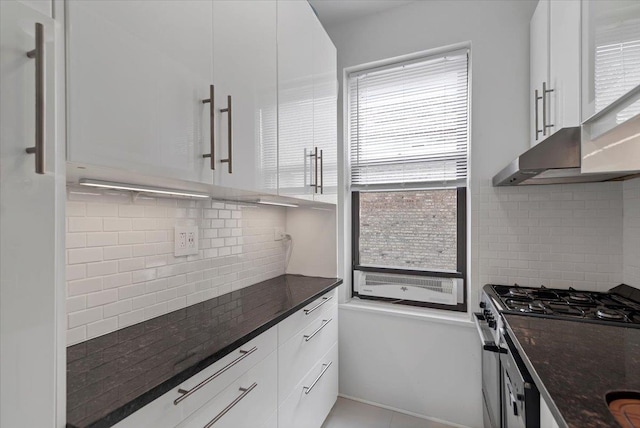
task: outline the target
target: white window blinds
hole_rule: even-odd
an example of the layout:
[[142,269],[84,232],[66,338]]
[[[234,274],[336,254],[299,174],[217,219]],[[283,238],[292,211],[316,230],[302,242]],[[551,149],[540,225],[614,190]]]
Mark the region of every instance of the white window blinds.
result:
[[[615,23],[600,26],[596,27],[595,42],[595,68],[594,76],[595,86],[595,111],[598,112],[635,87],[640,84],[640,18],[632,18],[638,14],[638,6],[635,4],[635,11],[625,11],[629,14],[626,20],[623,16],[618,17]],[[636,103],[617,114],[617,123],[621,123],[640,113],[640,103]]]
[[348,109],[351,173],[352,188],[363,190],[369,188],[452,186],[466,185],[468,148],[468,50],[442,55],[351,74],[348,79],[349,101]]

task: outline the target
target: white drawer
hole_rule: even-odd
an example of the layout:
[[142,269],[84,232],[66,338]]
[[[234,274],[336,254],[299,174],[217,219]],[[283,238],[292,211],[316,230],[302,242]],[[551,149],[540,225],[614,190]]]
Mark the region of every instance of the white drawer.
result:
[[114,425],[114,428],[173,428],[183,420],[183,410],[181,405],[176,406],[173,402],[176,398],[176,394],[175,390],[171,390],[124,419],[118,423]]
[[[184,408],[183,413],[185,417],[191,414],[217,395],[236,379],[276,349],[277,333],[275,326],[247,343],[201,372],[195,375],[183,383],[180,387],[184,390],[190,391],[210,379],[212,379],[199,389],[194,391],[188,396],[183,398],[181,402]],[[176,391],[175,398],[181,397]]]
[[279,405],[290,394],[292,390],[318,361],[338,340],[338,312],[337,305],[333,305],[318,316],[301,331],[297,333],[278,349],[278,366],[279,372],[278,387]]
[[[181,424],[177,428],[202,428],[206,426],[213,428],[253,428],[261,426],[277,409],[276,389],[277,375],[277,352],[273,352],[267,357],[233,382],[224,390]],[[215,419],[215,423],[211,424]]]
[[[183,419],[197,410],[226,388],[232,382],[276,349],[277,337],[277,329],[273,327],[184,382],[178,387],[171,390],[118,423],[114,427],[121,428],[172,428],[179,424]],[[213,379],[175,404],[174,401],[183,395],[178,393],[178,389],[189,391],[209,378]]]
[[318,316],[331,309],[331,307],[336,305],[337,299],[336,289],[333,289],[309,304],[304,308],[293,314],[278,324],[278,345],[282,345],[299,331],[304,329]]
[[[338,345],[336,344],[319,361],[296,387],[278,409],[278,428],[320,428],[337,399],[338,389]],[[311,390],[306,389],[312,386]]]
[[278,428],[277,423],[278,423],[277,416],[277,411],[274,411],[270,417],[268,419],[264,425],[260,426],[260,428]]

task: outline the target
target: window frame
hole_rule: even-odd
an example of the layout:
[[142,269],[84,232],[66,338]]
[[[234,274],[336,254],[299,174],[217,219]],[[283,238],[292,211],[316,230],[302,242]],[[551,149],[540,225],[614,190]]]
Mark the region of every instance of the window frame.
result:
[[[467,220],[467,186],[457,186],[457,203],[456,207],[457,213],[457,232],[456,272],[437,270],[392,268],[377,266],[366,266],[360,265],[359,243],[360,233],[360,195],[361,191],[351,191],[351,229],[352,233],[351,240],[352,244],[351,289],[351,297],[357,297],[364,300],[374,300],[419,307],[463,312],[467,311],[468,296],[467,285],[468,278],[467,251],[468,240],[467,231],[468,227]],[[355,291],[354,274],[356,270],[364,272],[372,272],[448,278],[459,278],[463,280],[463,301],[453,305],[448,305],[429,302],[424,302],[409,300],[402,300],[391,298],[361,295]],[[424,189],[396,189],[397,192],[419,190],[437,190],[426,188]],[[391,190],[380,190],[380,192],[388,192]]]
[[[428,183],[378,184],[362,188],[353,188],[351,181],[351,164],[350,160],[344,174],[348,184],[347,190],[351,203],[351,274],[351,298],[357,297],[362,300],[377,301],[408,306],[467,313],[469,309],[469,229],[469,178],[472,166],[470,155],[471,151],[472,119],[471,101],[472,97],[471,87],[472,83],[472,51],[470,41],[451,45],[350,67],[344,70],[344,88],[348,87],[350,74],[389,67],[405,62],[416,62],[435,56],[448,54],[463,49],[467,49],[467,89],[468,93],[467,116],[468,139],[467,144],[467,175],[465,180],[458,180],[449,184],[441,183],[439,187],[435,187]],[[409,269],[372,266],[362,266],[359,262],[359,237],[360,233],[359,216],[360,207],[359,200],[360,193],[373,192],[436,190],[436,188],[457,188],[457,237],[456,272],[424,269]],[[356,269],[363,272],[373,272],[447,278],[459,278],[463,280],[462,301],[452,305],[361,295],[356,291],[354,278]],[[345,88],[344,112],[345,128],[345,158],[350,159],[351,150],[350,115],[350,106]]]

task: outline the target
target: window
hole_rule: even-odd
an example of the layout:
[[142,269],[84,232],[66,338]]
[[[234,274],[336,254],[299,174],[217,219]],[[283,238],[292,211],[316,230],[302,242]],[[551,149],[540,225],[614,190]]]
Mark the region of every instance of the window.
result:
[[353,294],[362,298],[389,300],[398,303],[466,311],[466,299],[464,282],[466,278],[467,228],[466,188],[467,184],[469,108],[468,53],[467,49],[355,72],[348,75],[348,124],[351,174],[353,249]]

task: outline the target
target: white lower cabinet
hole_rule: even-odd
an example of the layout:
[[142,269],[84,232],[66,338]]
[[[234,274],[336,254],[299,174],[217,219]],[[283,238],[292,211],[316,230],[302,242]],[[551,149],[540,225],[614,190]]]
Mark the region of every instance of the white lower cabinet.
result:
[[265,359],[237,379],[223,391],[199,410],[180,424],[178,428],[200,428],[204,427],[227,428],[253,428],[260,425],[267,417],[272,414],[277,405],[276,387],[277,383],[277,353],[273,352]]
[[120,422],[114,427],[123,428],[312,428],[321,426],[336,400],[338,391],[338,333],[337,304],[334,290],[327,293],[265,332],[245,344]]
[[327,353],[338,340],[338,329],[337,318],[338,312],[337,307],[334,303],[327,313],[321,314],[317,317],[304,329],[295,335],[284,344],[279,347],[278,354],[278,367],[279,371],[278,394],[280,403],[288,396],[291,391],[317,362],[319,357]]
[[278,414],[278,428],[320,428],[337,399],[338,387],[338,347],[337,343],[324,355],[317,362],[298,384],[294,387],[290,394],[279,407]]

